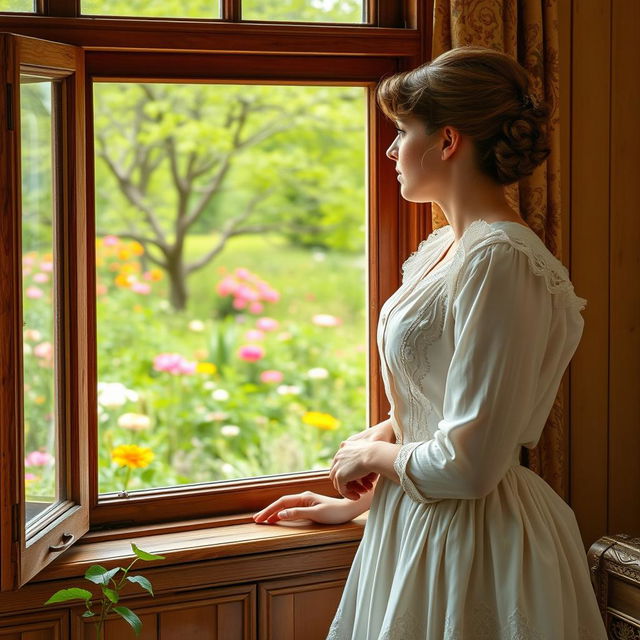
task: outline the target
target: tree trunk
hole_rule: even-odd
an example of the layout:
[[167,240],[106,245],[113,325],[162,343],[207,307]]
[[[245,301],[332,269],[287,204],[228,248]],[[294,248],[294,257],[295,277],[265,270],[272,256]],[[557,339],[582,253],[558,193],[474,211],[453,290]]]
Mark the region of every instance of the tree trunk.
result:
[[181,256],[176,259],[170,261],[168,267],[168,271],[170,287],[169,298],[170,303],[174,310],[181,311],[186,309],[188,298],[188,292]]

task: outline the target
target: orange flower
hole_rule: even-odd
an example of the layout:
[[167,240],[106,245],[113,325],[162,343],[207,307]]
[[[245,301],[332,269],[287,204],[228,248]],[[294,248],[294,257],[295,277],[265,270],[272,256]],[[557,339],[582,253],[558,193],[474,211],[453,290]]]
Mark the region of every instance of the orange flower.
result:
[[120,287],[125,288],[129,288],[131,283],[130,282],[129,277],[123,274],[118,274],[115,279],[115,284]]
[[302,417],[302,421],[306,424],[310,425],[322,430],[336,430],[339,424],[339,420],[329,414],[312,411],[310,412],[306,412]]
[[131,253],[126,249],[123,248],[118,250],[117,255],[120,260],[125,261],[129,260],[131,256]]
[[129,247],[134,256],[139,256],[144,254],[144,248],[140,243],[136,241],[131,241],[133,242],[129,243]]
[[132,469],[139,468],[143,468],[149,465],[154,458],[154,454],[150,448],[145,447],[141,447],[137,445],[121,445],[113,449],[111,456],[114,462],[121,466],[126,466]]

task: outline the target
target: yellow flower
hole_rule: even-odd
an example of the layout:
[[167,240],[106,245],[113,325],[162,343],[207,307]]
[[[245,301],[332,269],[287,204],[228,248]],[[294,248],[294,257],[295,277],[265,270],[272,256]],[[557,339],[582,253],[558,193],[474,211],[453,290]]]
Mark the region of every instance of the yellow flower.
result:
[[139,256],[144,254],[144,249],[142,245],[138,242],[136,241],[132,241],[129,245],[129,247],[132,252],[135,256]]
[[149,277],[150,280],[154,282],[161,280],[163,277],[163,273],[161,269],[157,268],[153,268],[148,271]]
[[216,365],[212,363],[208,362],[198,362],[196,366],[196,370],[198,373],[211,374],[216,373],[217,369]]
[[131,253],[126,249],[122,248],[118,250],[117,254],[118,258],[122,261],[126,261],[130,259],[131,255]]
[[131,284],[130,277],[121,273],[116,276],[115,280],[115,284],[120,287],[125,288],[129,288]]
[[322,430],[336,430],[340,422],[334,417],[326,413],[312,411],[310,412],[305,412],[301,420],[306,424],[310,425]]
[[153,459],[154,455],[150,448],[145,447],[141,447],[137,445],[121,445],[112,450],[112,460],[122,467],[126,466],[132,469],[137,468],[143,468],[148,466]]

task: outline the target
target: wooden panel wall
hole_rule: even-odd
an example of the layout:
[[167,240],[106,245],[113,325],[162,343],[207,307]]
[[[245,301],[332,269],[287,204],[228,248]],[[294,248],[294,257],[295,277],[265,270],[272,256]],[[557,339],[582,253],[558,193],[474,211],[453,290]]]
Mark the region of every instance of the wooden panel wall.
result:
[[621,533],[640,534],[640,311],[640,217],[635,196],[640,174],[640,49],[636,41],[640,26],[640,3],[621,0],[574,0],[560,4],[563,114],[564,135],[563,194],[570,245],[570,267],[576,292],[587,299],[584,336],[571,366],[570,391],[571,505],[576,513],[586,549],[601,535]]

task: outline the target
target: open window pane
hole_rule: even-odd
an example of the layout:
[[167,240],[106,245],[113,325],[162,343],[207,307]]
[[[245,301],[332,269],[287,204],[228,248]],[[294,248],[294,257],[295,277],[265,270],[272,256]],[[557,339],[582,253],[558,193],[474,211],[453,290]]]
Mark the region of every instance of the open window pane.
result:
[[85,15],[102,15],[132,17],[195,18],[220,18],[220,0],[191,0],[187,2],[179,0],[81,0],[81,13]]
[[35,0],[0,0],[0,12],[35,12]]
[[366,282],[365,153],[366,125],[365,88],[355,87],[95,83],[97,342],[98,346],[99,486],[100,493],[225,480],[329,467],[340,441],[366,424]]
[[363,0],[242,0],[242,18],[246,20],[269,21],[333,22],[342,23],[361,23],[365,21]]
[[57,260],[55,254],[53,188],[54,180],[53,168],[55,123],[57,116],[54,81],[22,74],[20,89],[21,117],[22,215],[23,344],[24,445],[25,489],[26,502],[25,523],[27,529],[47,508],[66,498],[64,487],[59,480],[62,470],[60,464],[57,416],[58,341],[55,323],[56,313],[56,300]]

